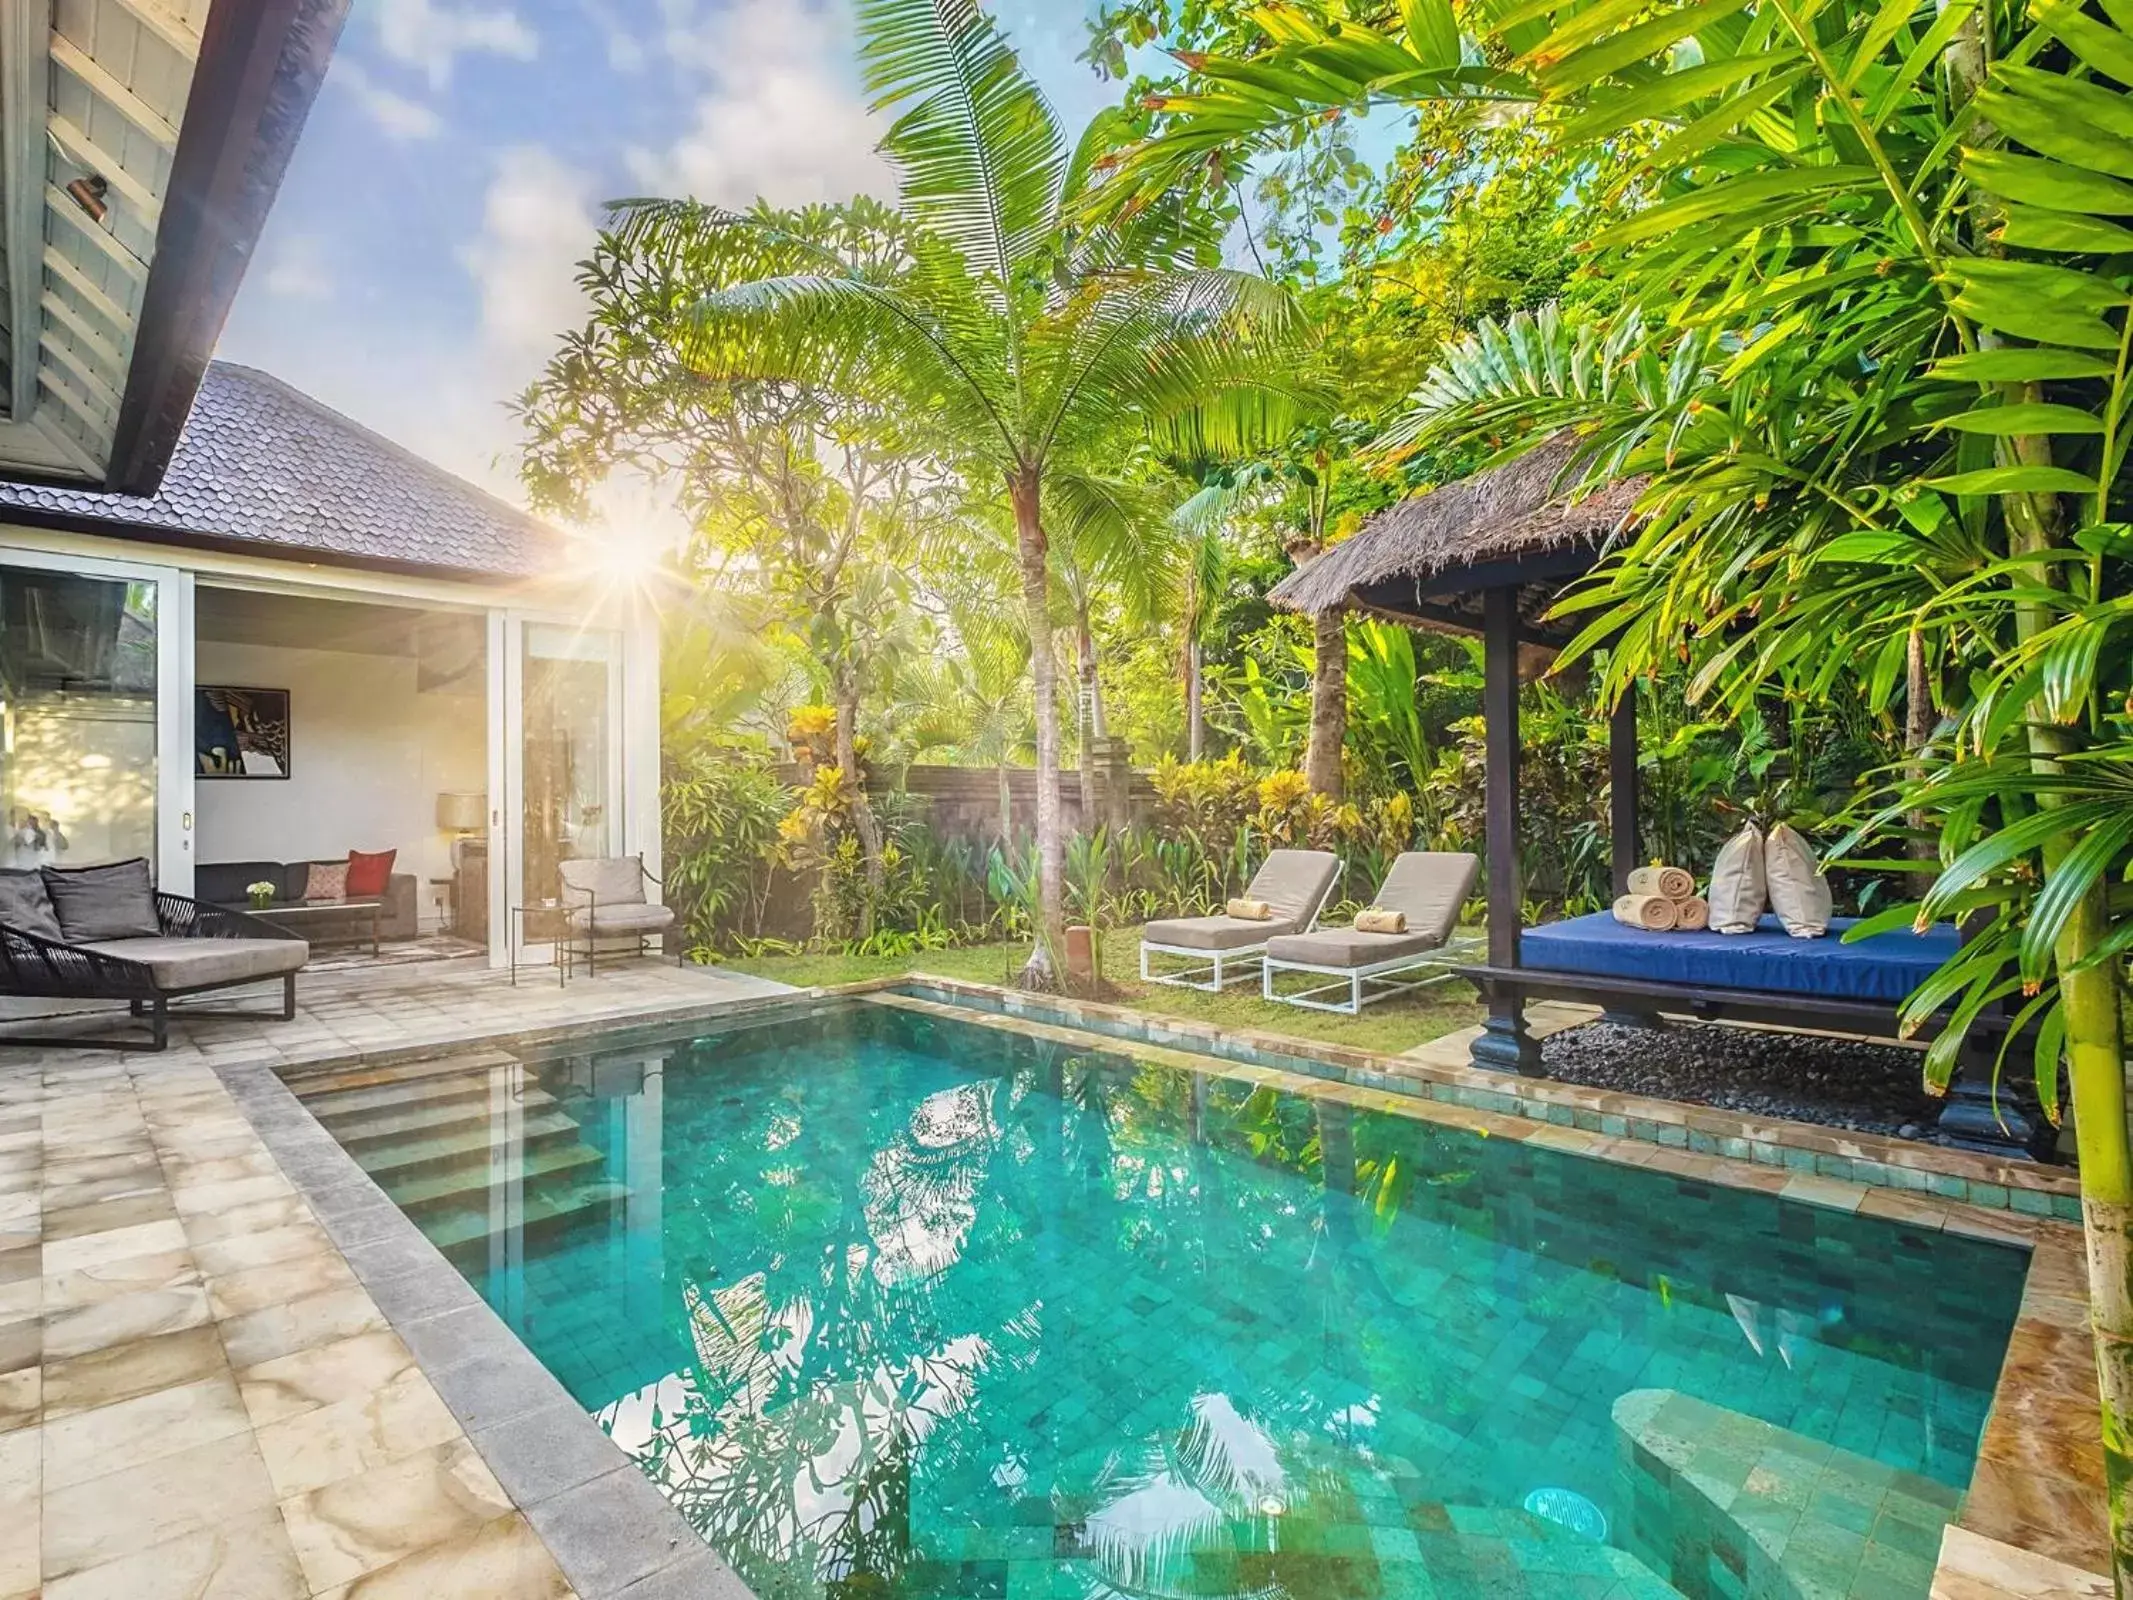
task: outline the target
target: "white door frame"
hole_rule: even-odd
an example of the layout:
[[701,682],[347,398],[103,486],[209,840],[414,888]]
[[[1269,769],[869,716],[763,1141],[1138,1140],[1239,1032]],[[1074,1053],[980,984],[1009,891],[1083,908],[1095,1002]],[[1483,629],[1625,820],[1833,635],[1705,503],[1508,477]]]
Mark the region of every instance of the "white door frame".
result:
[[[491,703],[501,711],[490,718],[490,964],[507,965],[515,926],[511,908],[528,903],[522,847],[525,797],[525,640],[527,627],[555,627],[607,639],[608,794],[606,825],[610,851],[644,854],[648,869],[658,875],[656,644],[652,668],[651,766],[648,780],[637,757],[643,741],[641,695],[629,692],[643,674],[632,626],[548,611],[498,607],[489,613]],[[648,843],[640,819],[648,781],[654,820]]]
[[157,686],[156,879],[161,890],[190,897],[194,886],[195,771],[193,750],[195,663],[194,614],[194,575],[187,569],[164,564],[61,554],[0,542],[0,566],[130,582],[156,583]]

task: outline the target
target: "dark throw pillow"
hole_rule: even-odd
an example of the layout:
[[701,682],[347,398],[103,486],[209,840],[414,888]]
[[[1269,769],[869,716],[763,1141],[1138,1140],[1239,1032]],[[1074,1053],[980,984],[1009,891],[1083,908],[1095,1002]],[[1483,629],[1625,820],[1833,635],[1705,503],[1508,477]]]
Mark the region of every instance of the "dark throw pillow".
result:
[[61,941],[64,936],[39,870],[0,870],[0,926],[16,929],[54,941]]
[[41,868],[42,879],[66,941],[74,943],[160,935],[161,929],[155,908],[150,864],[144,857],[108,865],[75,869]]
[[397,853],[396,849],[375,853],[351,851],[348,858],[346,895],[351,898],[375,898],[386,894]]

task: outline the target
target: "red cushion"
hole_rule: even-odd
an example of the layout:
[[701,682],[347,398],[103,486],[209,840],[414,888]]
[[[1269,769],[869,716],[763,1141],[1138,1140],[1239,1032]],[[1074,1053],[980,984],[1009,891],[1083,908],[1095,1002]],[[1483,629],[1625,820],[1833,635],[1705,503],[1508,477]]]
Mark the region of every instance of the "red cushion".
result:
[[397,850],[375,853],[351,851],[349,855],[346,893],[350,897],[372,898],[382,896],[387,890]]

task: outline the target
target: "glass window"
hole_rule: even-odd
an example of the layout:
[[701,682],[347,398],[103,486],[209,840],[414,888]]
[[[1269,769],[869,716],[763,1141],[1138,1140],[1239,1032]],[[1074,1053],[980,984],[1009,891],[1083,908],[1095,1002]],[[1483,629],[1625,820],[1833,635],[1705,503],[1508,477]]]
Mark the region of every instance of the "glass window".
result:
[[524,630],[523,671],[524,733],[524,813],[522,841],[525,891],[530,900],[553,899],[560,890],[559,865],[563,860],[611,856],[618,851],[619,748],[614,740],[615,636],[545,624],[528,624]]
[[19,868],[53,865],[76,866],[155,855],[157,774],[157,584],[0,567],[0,818],[6,825],[0,865]]

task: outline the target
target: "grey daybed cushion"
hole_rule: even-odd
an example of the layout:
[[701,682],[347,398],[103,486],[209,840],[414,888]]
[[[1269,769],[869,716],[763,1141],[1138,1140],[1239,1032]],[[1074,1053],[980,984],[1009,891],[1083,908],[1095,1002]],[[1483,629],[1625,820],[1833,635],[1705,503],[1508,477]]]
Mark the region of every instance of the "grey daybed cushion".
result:
[[43,867],[40,873],[67,943],[159,936],[162,931],[156,912],[150,864],[144,857],[107,865],[69,869]]
[[40,872],[36,870],[9,869],[0,871],[0,925],[16,929],[53,941],[61,941],[64,936]]
[[1148,923],[1142,930],[1142,942],[1211,952],[1255,947],[1276,936],[1298,932],[1311,924],[1329,893],[1339,870],[1338,859],[1330,851],[1274,850],[1257,871],[1242,898],[1266,901],[1272,909],[1272,918],[1262,921],[1216,916],[1170,919]]
[[149,965],[156,988],[170,990],[274,978],[302,968],[308,959],[308,943],[299,939],[144,937],[108,940],[86,944],[84,949]]
[[1267,955],[1271,961],[1355,968],[1441,948],[1456,928],[1458,917],[1478,874],[1478,857],[1464,852],[1405,852],[1396,859],[1375,899],[1376,906],[1405,913],[1409,929],[1403,934],[1368,933],[1351,928],[1331,928],[1269,940]]

